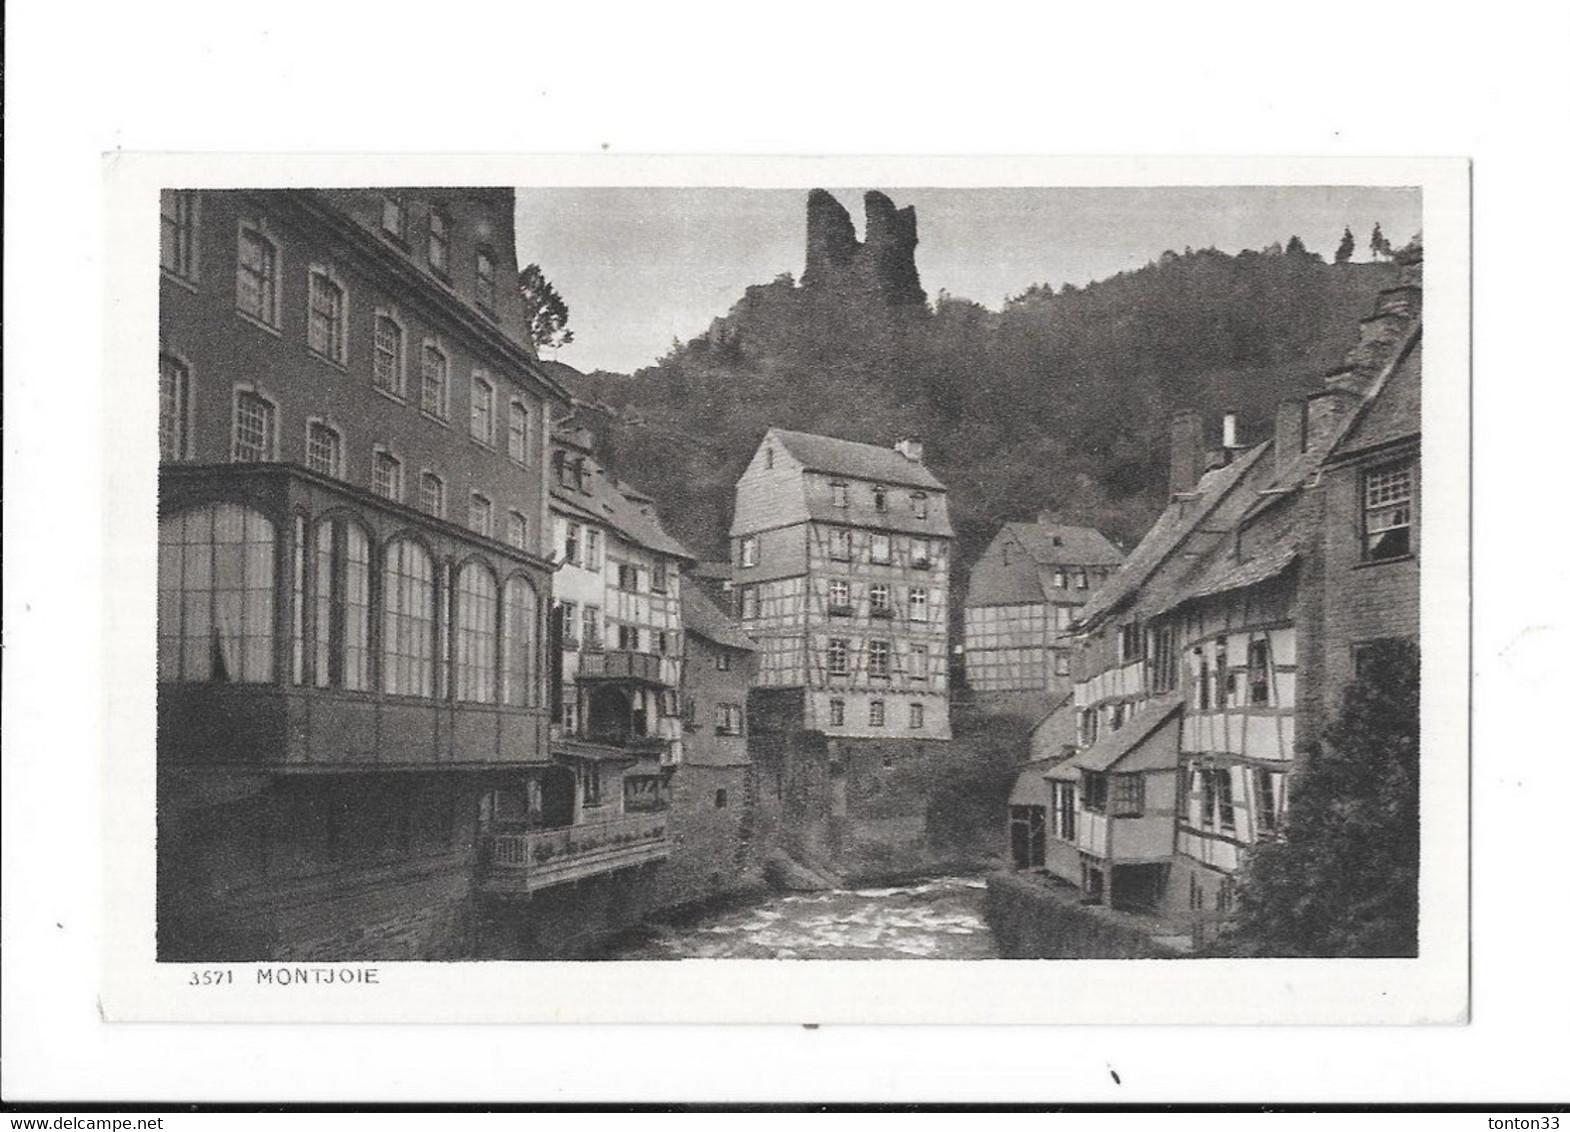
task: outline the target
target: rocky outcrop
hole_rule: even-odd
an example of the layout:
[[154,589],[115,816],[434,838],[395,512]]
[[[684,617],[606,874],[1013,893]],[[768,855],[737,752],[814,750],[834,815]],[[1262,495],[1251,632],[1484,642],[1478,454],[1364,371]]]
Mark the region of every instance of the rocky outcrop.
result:
[[875,296],[889,307],[925,304],[926,297],[913,256],[918,240],[914,206],[898,209],[887,195],[874,189],[864,195],[866,241],[858,241],[849,213],[827,190],[815,189],[809,194],[807,210],[807,259],[801,282],[805,289]]

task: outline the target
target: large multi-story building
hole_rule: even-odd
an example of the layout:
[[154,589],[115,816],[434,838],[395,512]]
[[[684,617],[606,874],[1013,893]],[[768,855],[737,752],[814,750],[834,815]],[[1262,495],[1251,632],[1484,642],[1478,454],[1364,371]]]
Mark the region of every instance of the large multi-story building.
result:
[[952,536],[945,486],[924,466],[919,441],[903,441],[890,448],[770,428],[738,483],[731,531],[733,591],[741,626],[761,647],[756,687],[774,694],[771,713],[833,738],[950,738],[947,666],[949,561]]
[[1069,630],[1087,600],[1122,562],[1123,555],[1098,529],[1066,523],[1050,512],[1042,512],[1034,523],[1006,522],[971,569],[964,610],[964,671],[967,688],[984,697],[1006,696],[1039,706],[1045,696],[1069,691],[1073,686],[1072,667],[1075,642]]
[[436,957],[463,951],[485,799],[532,795],[560,822],[572,819],[550,770],[544,612],[550,599],[547,516],[550,417],[568,398],[539,368],[525,333],[517,290],[511,191],[489,190],[173,191],[162,194],[160,337],[160,529],[158,594],[159,956],[168,959]]
[[1234,420],[1224,423],[1222,447],[1206,455],[1200,419],[1184,413],[1173,421],[1172,502],[1116,575],[1086,604],[1075,630],[1081,642],[1072,706],[1077,726],[1070,756],[1048,749],[1020,775],[1011,800],[1011,838],[1017,867],[1045,869],[1107,903],[1205,919],[1229,914],[1236,877],[1253,846],[1282,835],[1294,767],[1319,736],[1370,642],[1417,635],[1417,529],[1420,356],[1420,251],[1406,252],[1402,286],[1382,292],[1344,366],[1328,375],[1319,393],[1279,407],[1272,439],[1249,448],[1237,445]]

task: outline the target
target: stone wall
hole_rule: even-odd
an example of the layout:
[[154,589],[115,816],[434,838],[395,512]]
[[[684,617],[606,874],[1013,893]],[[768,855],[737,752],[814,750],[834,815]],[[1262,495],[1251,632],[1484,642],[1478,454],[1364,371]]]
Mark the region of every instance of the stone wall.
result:
[[1000,874],[988,876],[985,917],[994,934],[1000,956],[1011,959],[1072,958],[1120,959],[1133,958],[1170,958],[1181,954],[1177,949],[1157,942],[1131,916],[1100,906],[1080,904],[1078,889],[1042,878]]

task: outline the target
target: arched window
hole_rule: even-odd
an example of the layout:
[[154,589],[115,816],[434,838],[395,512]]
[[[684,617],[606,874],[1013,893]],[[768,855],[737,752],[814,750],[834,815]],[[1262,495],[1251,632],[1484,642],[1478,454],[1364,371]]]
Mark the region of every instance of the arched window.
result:
[[383,631],[383,688],[389,694],[429,697],[434,695],[436,604],[435,573],[430,555],[416,542],[401,538],[388,545],[384,554],[383,581],[384,626]]
[[188,444],[188,427],[190,380],[188,368],[178,359],[166,354],[160,356],[160,406],[159,425],[160,457],[165,460],[182,460],[186,455]]
[[234,504],[215,504],[186,511],[160,521],[159,549],[158,674],[162,681],[271,682],[274,670],[274,523],[260,512]]
[[490,703],[495,701],[496,678],[497,588],[494,577],[486,567],[475,561],[463,566],[458,576],[458,595],[455,640],[455,696],[460,701]]
[[508,580],[503,593],[503,702],[512,706],[539,707],[539,697],[537,664],[538,618],[539,601],[536,591],[525,577],[515,576]]
[[314,685],[364,691],[369,689],[370,546],[366,531],[356,523],[341,518],[319,522],[315,531],[314,610]]

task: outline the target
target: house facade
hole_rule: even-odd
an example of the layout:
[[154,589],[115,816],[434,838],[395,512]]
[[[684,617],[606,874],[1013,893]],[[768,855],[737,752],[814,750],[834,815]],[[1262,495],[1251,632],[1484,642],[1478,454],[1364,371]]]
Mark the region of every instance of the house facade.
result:
[[497,791],[551,794],[544,616],[550,601],[545,467],[552,417],[566,407],[566,393],[539,370],[517,299],[510,190],[165,191],[161,201],[158,667],[159,958],[430,958],[463,952],[472,923],[471,878],[484,839],[482,801]]
[[1367,643],[1417,634],[1418,414],[1421,350],[1420,253],[1409,253],[1401,286],[1382,292],[1345,365],[1326,376],[1320,392],[1280,406],[1271,438],[1250,448],[1236,443],[1235,421],[1223,422],[1221,448],[1206,449],[1202,421],[1184,413],[1173,420],[1171,503],[1115,576],[1085,606],[1075,629],[1080,645],[1073,699],[1077,727],[1072,751],[1041,750],[1016,783],[1010,814],[1010,847],[1017,868],[1045,870],[1105,903],[1182,918],[1219,919],[1230,914],[1238,874],[1253,847],[1284,834],[1293,772],[1331,717]]
[[964,611],[964,670],[966,686],[986,702],[1040,704],[1043,696],[1072,690],[1075,642],[1070,629],[1090,595],[1107,580],[1124,558],[1121,552],[1096,529],[1066,523],[1050,512],[1042,512],[1034,523],[1006,522],[971,569]]

